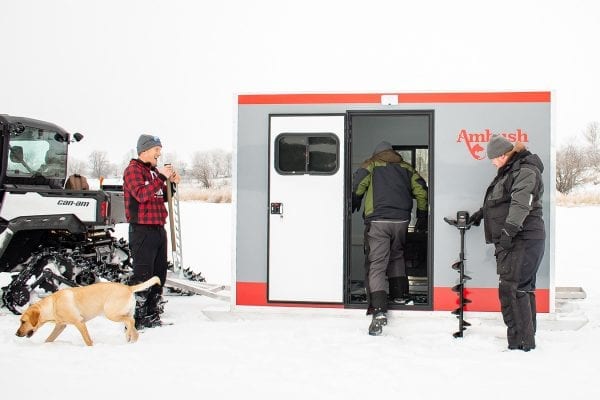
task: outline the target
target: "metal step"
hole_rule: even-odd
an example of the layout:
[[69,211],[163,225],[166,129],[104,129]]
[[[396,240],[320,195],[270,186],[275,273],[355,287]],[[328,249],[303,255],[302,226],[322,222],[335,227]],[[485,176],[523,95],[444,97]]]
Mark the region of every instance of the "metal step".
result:
[[586,293],[582,287],[555,287],[555,299],[586,299]]
[[168,286],[192,292],[196,294],[203,295],[222,301],[229,302],[231,298],[230,291],[230,286],[189,280],[179,276],[175,273],[168,271],[165,285]]

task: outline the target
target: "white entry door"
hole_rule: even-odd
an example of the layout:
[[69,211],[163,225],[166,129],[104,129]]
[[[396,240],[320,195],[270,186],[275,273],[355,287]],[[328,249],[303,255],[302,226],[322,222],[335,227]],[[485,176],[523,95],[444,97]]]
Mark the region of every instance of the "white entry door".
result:
[[268,301],[315,302],[343,303],[344,170],[344,139],[345,115],[270,115],[270,184],[268,295]]

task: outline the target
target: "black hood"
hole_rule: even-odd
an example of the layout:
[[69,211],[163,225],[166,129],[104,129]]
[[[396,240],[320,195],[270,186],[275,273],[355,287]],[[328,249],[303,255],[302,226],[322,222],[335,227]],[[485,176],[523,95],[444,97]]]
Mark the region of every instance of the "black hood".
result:
[[513,155],[507,164],[502,167],[498,170],[498,176],[503,175],[505,171],[511,169],[518,160],[521,164],[529,164],[536,167],[542,174],[544,170],[544,166],[539,156],[530,152],[529,150],[523,150]]
[[521,163],[524,164],[529,164],[534,166],[538,168],[541,174],[544,170],[544,166],[539,156],[528,151],[527,150],[521,159]]

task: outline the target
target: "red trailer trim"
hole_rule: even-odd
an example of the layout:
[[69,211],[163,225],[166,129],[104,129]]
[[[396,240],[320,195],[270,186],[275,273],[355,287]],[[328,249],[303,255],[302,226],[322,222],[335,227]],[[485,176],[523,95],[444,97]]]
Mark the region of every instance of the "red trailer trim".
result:
[[[341,304],[307,303],[271,303],[267,301],[267,284],[263,282],[237,282],[236,287],[236,304],[250,306],[274,306],[297,307],[322,308],[342,308],[345,306]],[[465,297],[473,302],[465,306],[465,311],[496,312],[500,311],[500,306],[497,288],[467,288],[465,290]],[[434,287],[433,294],[434,311],[452,311],[458,307],[458,297],[456,293],[452,291],[450,287]],[[550,295],[548,289],[536,289],[537,311],[543,313],[549,313],[549,301]]]
[[295,307],[322,308],[344,308],[344,304],[320,303],[311,303],[301,302],[295,303],[287,303],[267,302],[267,284],[263,282],[236,282],[236,305],[257,306],[272,306]]
[[397,96],[399,103],[513,103],[518,102],[537,103],[549,103],[551,99],[551,92],[476,92],[456,93],[449,92],[445,93],[390,93],[354,94],[280,94],[238,95],[238,104],[243,105],[274,104],[339,104],[343,103],[381,104],[383,95]]
[[[464,311],[480,311],[485,312],[494,311],[500,311],[500,304],[497,288],[472,288],[466,287],[464,292],[466,298],[473,302],[465,305]],[[434,311],[452,311],[458,307],[458,297],[457,293],[453,292],[450,287],[434,287]],[[549,289],[536,289],[536,300],[537,312],[547,313],[550,311],[549,304]]]

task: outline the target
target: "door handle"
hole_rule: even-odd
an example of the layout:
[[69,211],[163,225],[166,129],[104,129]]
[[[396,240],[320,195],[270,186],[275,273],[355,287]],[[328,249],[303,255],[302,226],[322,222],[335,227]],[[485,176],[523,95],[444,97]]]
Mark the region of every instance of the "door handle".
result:
[[273,214],[283,215],[283,204],[278,202],[272,202],[270,205],[270,213]]

